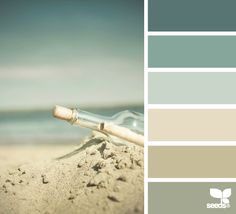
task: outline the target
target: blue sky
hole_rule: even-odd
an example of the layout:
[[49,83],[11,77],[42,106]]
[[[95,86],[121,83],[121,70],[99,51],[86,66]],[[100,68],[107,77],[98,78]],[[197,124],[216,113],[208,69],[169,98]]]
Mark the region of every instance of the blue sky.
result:
[[143,2],[139,0],[101,1],[92,0],[80,0],[16,1],[0,1],[0,110],[15,109],[48,108],[55,104],[74,105],[112,105],[142,103],[143,99]]

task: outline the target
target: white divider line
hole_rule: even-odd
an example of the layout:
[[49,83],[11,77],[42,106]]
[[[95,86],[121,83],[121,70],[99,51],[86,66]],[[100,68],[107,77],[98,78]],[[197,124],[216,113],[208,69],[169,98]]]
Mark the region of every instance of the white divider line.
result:
[[144,127],[144,141],[145,139],[144,146],[144,213],[147,214],[148,214],[148,168],[148,144],[145,142],[148,142],[148,115],[147,117],[148,109],[148,73],[146,70],[148,67],[148,0],[144,0],[144,122],[145,120]]
[[228,109],[236,109],[236,104],[148,104],[148,109],[223,109],[221,110]]
[[186,73],[197,72],[201,73],[210,72],[215,73],[219,72],[223,72],[225,73],[227,72],[232,73],[236,72],[236,68],[231,67],[227,68],[199,68],[201,67],[197,68],[185,68],[187,67],[183,68],[152,68],[146,67],[146,71],[151,73],[152,72],[188,72]]
[[236,31],[204,31],[200,32],[196,31],[164,31],[158,32],[160,31],[150,31],[152,32],[148,32],[148,36],[234,36],[236,35]]
[[223,146],[236,146],[236,141],[152,141],[147,143],[149,147],[150,146]]
[[236,182],[236,178],[148,178],[148,181],[149,183],[154,182],[183,182],[187,183],[196,182],[212,182],[210,183],[219,182]]

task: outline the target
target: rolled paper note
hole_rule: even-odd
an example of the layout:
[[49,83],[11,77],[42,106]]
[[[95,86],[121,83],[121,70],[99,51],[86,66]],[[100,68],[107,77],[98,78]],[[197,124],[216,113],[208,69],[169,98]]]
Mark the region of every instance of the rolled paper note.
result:
[[144,136],[143,136],[132,131],[127,128],[123,127],[110,123],[102,123],[100,124],[99,125],[99,130],[100,130],[111,135],[115,136],[127,141],[131,142],[135,144],[143,147],[144,145]]
[[62,120],[68,121],[75,125],[76,124],[82,127],[84,127],[103,132],[114,136],[119,138],[133,143],[140,146],[144,146],[144,136],[136,133],[127,128],[116,125],[112,123],[108,123],[106,122],[100,123],[83,120],[84,119],[80,120],[78,117],[78,115],[76,115],[77,111],[71,109],[56,105],[53,111],[53,116]]

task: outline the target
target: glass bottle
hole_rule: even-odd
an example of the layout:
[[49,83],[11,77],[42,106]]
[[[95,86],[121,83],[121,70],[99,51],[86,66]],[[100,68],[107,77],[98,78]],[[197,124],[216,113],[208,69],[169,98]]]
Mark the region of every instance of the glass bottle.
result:
[[111,117],[107,117],[99,115],[84,111],[80,109],[69,109],[64,107],[56,106],[54,110],[54,116],[60,119],[66,120],[73,125],[77,125],[99,131],[106,132],[117,137],[133,142],[137,139],[139,145],[143,140],[144,128],[144,114],[136,112],[127,110],[119,112]]
[[97,126],[102,123],[107,122],[115,124],[129,129],[136,133],[141,134],[143,135],[144,129],[144,119],[143,114],[136,112],[127,110],[117,113],[111,117],[108,117],[95,114],[78,109],[73,109],[75,110],[72,110],[75,115],[72,120],[68,121],[72,124],[78,124],[78,125],[97,130]]

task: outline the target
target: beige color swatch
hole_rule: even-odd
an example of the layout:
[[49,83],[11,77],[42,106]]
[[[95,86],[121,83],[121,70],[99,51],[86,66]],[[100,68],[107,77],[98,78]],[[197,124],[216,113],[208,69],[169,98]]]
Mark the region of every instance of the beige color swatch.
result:
[[149,128],[148,135],[149,141],[172,140],[195,140],[218,141],[222,140],[229,141],[236,140],[236,109],[150,109],[148,113],[148,121]]

